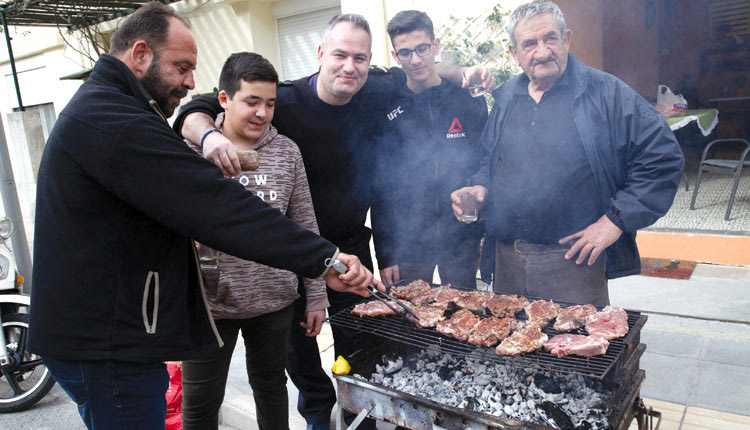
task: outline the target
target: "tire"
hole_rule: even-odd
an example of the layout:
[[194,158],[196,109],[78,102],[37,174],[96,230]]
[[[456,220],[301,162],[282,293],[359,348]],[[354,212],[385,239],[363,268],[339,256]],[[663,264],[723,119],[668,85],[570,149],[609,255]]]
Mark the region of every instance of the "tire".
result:
[[[54,386],[55,381],[39,356],[31,353],[27,350],[28,344],[28,335],[29,319],[28,314],[17,314],[2,315],[2,327],[9,354],[21,358],[20,363],[15,363],[11,366],[3,368],[0,374],[0,413],[7,413],[20,411],[28,409],[44,397]],[[8,382],[10,376],[12,383]]]

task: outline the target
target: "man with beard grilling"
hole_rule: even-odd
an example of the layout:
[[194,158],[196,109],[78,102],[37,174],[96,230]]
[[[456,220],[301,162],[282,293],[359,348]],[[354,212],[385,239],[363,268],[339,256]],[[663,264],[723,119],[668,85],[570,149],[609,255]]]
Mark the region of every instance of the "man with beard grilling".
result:
[[[193,358],[217,350],[222,344],[207,307],[193,238],[215,249],[312,278],[322,277],[330,287],[367,296],[365,288],[374,278],[354,256],[340,253],[334,244],[297,225],[191,150],[176,136],[166,120],[189,89],[193,89],[197,50],[186,20],[162,3],[152,2],[133,13],[112,36],[110,54],[100,57],[90,76],[61,113],[45,147],[38,175],[34,257],[34,292],[31,302],[29,349],[42,357],[51,374],[78,406],[81,417],[89,429],[163,429],[166,415],[165,393],[170,380],[164,362]],[[327,267],[327,259],[337,258],[348,264],[349,272],[342,276]]]
[[[319,72],[292,82],[284,82],[279,85],[273,124],[279,132],[295,141],[300,149],[307,174],[316,217],[322,236],[336,244],[344,251],[357,255],[367,267],[373,268],[369,247],[370,231],[364,224],[372,197],[371,186],[375,154],[370,137],[376,133],[372,119],[404,83],[405,79],[400,70],[392,73],[369,67],[371,56],[371,33],[365,17],[353,14],[335,16],[328,24],[318,51]],[[304,289],[300,288],[290,335],[290,345],[287,369],[293,382],[299,391],[298,410],[312,429],[328,429],[336,396],[332,382],[321,366],[317,341],[299,325],[306,320]],[[190,140],[203,142],[204,156],[218,165],[228,177],[239,173],[240,166],[232,143],[214,129],[214,118],[222,110],[215,98],[199,97],[183,106],[174,124],[174,129]],[[335,355],[347,356],[363,346],[363,338],[350,329],[332,326]],[[328,289],[330,316],[352,305],[357,301]],[[467,70],[468,79],[476,72],[488,87],[494,87],[494,80],[485,66]],[[444,64],[445,69],[440,73],[452,76],[454,81],[462,82],[462,68]],[[374,421],[368,420],[358,428],[374,428]]]
[[450,192],[468,184],[469,177],[479,169],[482,155],[480,136],[487,119],[487,109],[484,97],[471,97],[468,91],[440,78],[435,67],[435,58],[440,48],[440,40],[435,38],[433,24],[427,13],[414,10],[398,12],[389,22],[387,28],[393,48],[391,53],[407,75],[407,84],[389,104],[381,118],[382,131],[379,137],[378,168],[379,199],[374,200],[371,217],[381,280],[387,285],[406,280],[422,279],[431,282],[436,265],[439,272],[441,283],[475,290],[479,258],[479,243],[484,232],[481,223],[464,223],[454,219],[450,203]]
[[574,55],[568,52],[571,34],[559,8],[550,1],[535,1],[518,7],[511,15],[508,30],[511,37],[510,53],[525,72],[493,93],[496,100],[483,134],[486,153],[480,172],[473,178],[475,186],[460,189],[451,194],[456,218],[463,214],[460,202],[461,193],[471,193],[482,203],[487,199],[489,205],[488,234],[495,242],[494,292],[598,305],[609,304],[607,279],[640,273],[640,260],[635,241],[636,231],[649,225],[665,214],[671,205],[679,183],[683,157],[675,137],[657,110],[619,79],[585,65]]

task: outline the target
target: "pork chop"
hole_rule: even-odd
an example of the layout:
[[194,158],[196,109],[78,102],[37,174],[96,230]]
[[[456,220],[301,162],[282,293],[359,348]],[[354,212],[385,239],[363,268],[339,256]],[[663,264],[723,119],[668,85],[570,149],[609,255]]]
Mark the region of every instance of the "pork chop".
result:
[[539,324],[533,321],[529,321],[522,324],[508,337],[503,340],[496,348],[496,352],[501,355],[518,355],[535,351],[542,348],[544,342],[548,340],[548,336],[542,332]]
[[588,357],[605,354],[609,345],[608,340],[596,335],[589,336],[572,334],[559,334],[544,342],[543,346],[551,352],[555,356],[562,357],[573,354]]
[[440,333],[450,336],[462,341],[466,341],[474,328],[480,322],[480,318],[475,315],[470,311],[465,309],[461,309],[453,314],[451,318],[436,323],[436,330]]
[[494,316],[499,318],[510,317],[514,317],[516,313],[520,311],[530,303],[527,298],[522,296],[508,295],[493,295],[488,302],[486,306]]
[[605,339],[609,340],[621,337],[628,333],[629,329],[627,313],[623,308],[608,306],[601,311],[590,315],[587,319],[585,327],[587,332],[591,335],[597,335]]
[[413,281],[406,285],[393,287],[390,290],[390,294],[397,299],[403,299],[410,300],[431,289],[430,284],[420,279]]
[[[372,301],[360,303],[354,306],[351,312],[353,314],[361,316],[367,316],[371,317],[382,316],[396,315],[395,311],[379,300],[372,300]],[[386,302],[396,309],[403,309],[394,301],[389,300]],[[408,307],[412,307],[410,303],[402,300],[401,302]]]
[[542,327],[546,326],[548,323],[558,315],[561,309],[560,305],[552,301],[542,300],[538,300],[527,305],[524,309],[528,317],[529,321],[535,321]]
[[585,325],[587,317],[597,312],[596,307],[590,304],[584,305],[576,305],[564,308],[559,313],[553,326],[554,329],[560,331],[571,331],[582,327]]
[[487,303],[493,295],[492,293],[483,291],[468,291],[456,298],[454,302],[459,308],[471,310],[471,311],[485,313],[485,308]]
[[509,317],[501,319],[494,317],[483,318],[469,336],[468,342],[475,345],[480,345],[488,347],[492,347],[502,340],[506,338],[515,327],[518,322],[513,318]]
[[405,314],[421,328],[435,327],[438,322],[444,320],[445,309],[440,307],[426,306],[412,306],[411,309],[419,318],[419,319],[414,318],[411,314]]

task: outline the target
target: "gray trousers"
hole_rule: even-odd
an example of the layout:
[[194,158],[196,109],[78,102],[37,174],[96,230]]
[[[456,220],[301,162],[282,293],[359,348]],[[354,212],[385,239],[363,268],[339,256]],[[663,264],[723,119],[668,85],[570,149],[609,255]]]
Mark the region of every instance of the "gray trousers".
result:
[[513,242],[495,242],[495,265],[493,287],[494,293],[520,295],[529,297],[584,304],[591,304],[602,306],[610,304],[605,272],[607,256],[603,252],[594,264],[589,266],[587,260],[577,266],[574,258],[565,261],[564,255],[571,245],[543,245],[517,240]]

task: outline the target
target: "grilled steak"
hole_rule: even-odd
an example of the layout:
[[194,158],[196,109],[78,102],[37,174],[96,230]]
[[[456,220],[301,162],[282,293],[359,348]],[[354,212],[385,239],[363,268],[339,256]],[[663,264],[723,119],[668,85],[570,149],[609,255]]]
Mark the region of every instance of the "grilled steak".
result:
[[618,307],[607,306],[601,311],[591,315],[587,319],[585,327],[587,331],[590,335],[597,335],[605,339],[609,340],[621,337],[629,332],[627,312],[622,308]]
[[489,317],[482,320],[473,330],[469,337],[468,342],[475,345],[480,345],[488,347],[492,347],[500,341],[508,336],[515,327],[517,323],[516,319],[510,317],[501,319],[494,317]]
[[480,312],[484,313],[486,305],[492,296],[492,293],[481,291],[469,291],[471,292],[466,292],[458,297],[454,302],[459,308],[466,309],[476,312]]
[[[372,300],[372,301],[360,303],[354,306],[351,313],[361,316],[384,316],[395,315],[397,314],[384,303],[378,300]],[[402,308],[394,301],[389,300],[388,302],[393,308],[401,310]],[[403,304],[411,308],[410,303],[408,302],[402,301]]]
[[541,300],[537,300],[526,306],[524,309],[530,321],[537,322],[542,327],[546,326],[548,323],[558,315],[561,309],[560,305],[551,301]]
[[496,352],[501,355],[518,355],[535,351],[542,348],[544,342],[548,340],[548,336],[541,331],[540,325],[532,321],[530,321],[519,325],[511,335],[503,340],[496,348]]
[[554,355],[561,357],[572,354],[589,357],[597,355],[601,355],[606,353],[609,343],[606,339],[596,335],[590,336],[571,334],[560,334],[543,343],[543,346],[547,349]]
[[442,287],[431,288],[428,290],[422,290],[417,296],[413,297],[410,301],[418,306],[424,306],[429,305],[435,302],[438,295],[445,291],[449,287],[444,287],[440,286]]
[[428,306],[412,306],[411,309],[419,318],[417,321],[411,314],[405,314],[421,328],[435,327],[438,322],[444,320],[445,309],[440,307]]
[[480,322],[480,318],[475,315],[470,311],[465,309],[461,309],[453,314],[451,318],[446,320],[440,321],[436,324],[436,330],[440,333],[453,337],[462,341],[466,341],[474,328]]
[[499,318],[510,317],[514,317],[516,313],[520,311],[530,303],[525,297],[512,295],[493,295],[488,302],[486,306],[494,316]]
[[416,297],[431,289],[430,284],[420,279],[411,282],[404,286],[400,286],[394,287],[390,289],[390,294],[397,299],[402,299],[411,300]]
[[560,331],[571,331],[582,327],[585,325],[587,317],[597,312],[596,307],[590,304],[584,305],[576,305],[565,308],[561,310],[557,317],[553,329]]
[[448,305],[453,302],[466,293],[466,292],[451,288],[447,285],[437,296],[435,299],[435,303],[447,306]]

